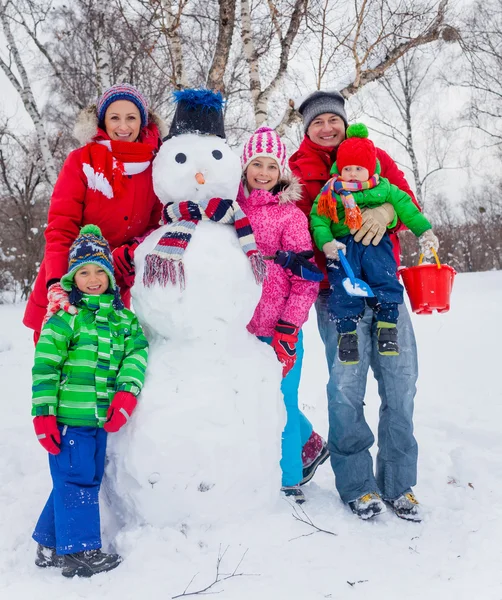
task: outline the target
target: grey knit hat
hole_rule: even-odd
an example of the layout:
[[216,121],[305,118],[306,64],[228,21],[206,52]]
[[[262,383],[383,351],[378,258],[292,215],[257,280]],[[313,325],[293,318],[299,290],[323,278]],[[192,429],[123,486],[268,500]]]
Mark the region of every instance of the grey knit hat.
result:
[[344,105],[346,101],[338,91],[317,91],[309,95],[302,103],[298,109],[303,119],[305,134],[309,126],[314,119],[321,114],[330,113],[337,115],[343,119],[346,129],[348,126],[347,118]]

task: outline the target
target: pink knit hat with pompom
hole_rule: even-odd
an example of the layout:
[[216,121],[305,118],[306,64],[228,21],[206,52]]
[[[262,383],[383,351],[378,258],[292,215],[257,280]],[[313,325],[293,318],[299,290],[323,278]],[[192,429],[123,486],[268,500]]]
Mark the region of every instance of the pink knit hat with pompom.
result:
[[272,129],[268,127],[260,127],[251,136],[244,146],[241,158],[241,162],[243,173],[253,160],[259,157],[268,157],[274,159],[278,164],[281,176],[286,165],[286,147],[277,133]]

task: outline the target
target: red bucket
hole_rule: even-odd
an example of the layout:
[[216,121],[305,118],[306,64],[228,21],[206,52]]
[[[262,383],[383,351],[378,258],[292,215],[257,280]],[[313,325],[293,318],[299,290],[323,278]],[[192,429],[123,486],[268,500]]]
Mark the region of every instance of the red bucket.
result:
[[456,271],[451,267],[440,263],[437,254],[433,250],[437,264],[422,264],[423,255],[420,255],[418,266],[409,267],[400,269],[399,273],[402,277],[404,285],[408,294],[413,312],[420,314],[431,314],[435,310],[439,313],[447,312],[450,308],[450,297],[454,278]]

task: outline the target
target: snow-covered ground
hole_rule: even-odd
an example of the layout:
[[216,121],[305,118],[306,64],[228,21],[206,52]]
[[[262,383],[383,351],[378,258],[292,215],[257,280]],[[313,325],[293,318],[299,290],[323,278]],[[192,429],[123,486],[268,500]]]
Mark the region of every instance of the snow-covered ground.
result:
[[[204,588],[214,581],[218,555],[225,553],[220,564],[220,576],[244,573],[219,583],[207,591],[229,600],[312,600],[316,599],[433,600],[502,600],[502,388],[500,384],[502,327],[502,272],[457,275],[449,314],[413,317],[420,353],[420,375],[414,424],[420,448],[419,483],[415,491],[426,513],[422,524],[407,523],[388,513],[371,522],[361,522],[338,499],[329,462],[320,468],[313,482],[306,486],[306,515],[319,527],[337,535],[318,532],[293,518],[293,508],[279,497],[273,510],[247,520],[223,520],[203,531],[143,528],[121,532],[114,543],[126,560],[116,571],[86,580],[65,580],[56,569],[40,570],[33,564],[35,546],[30,534],[51,486],[45,453],[34,437],[30,415],[30,373],[33,350],[30,333],[21,324],[22,306],[0,306],[0,379],[2,391],[0,434],[0,598],[7,600],[49,599],[53,600],[154,598],[165,600],[182,593],[195,575],[187,593]],[[324,388],[327,375],[323,350],[312,314],[305,328],[306,356],[301,392],[305,411],[322,435],[328,433]],[[370,375],[367,398],[368,421],[375,427],[378,407],[376,388]],[[169,497],[165,498],[165,510],[169,512]],[[236,476],[245,477],[237,465]]]

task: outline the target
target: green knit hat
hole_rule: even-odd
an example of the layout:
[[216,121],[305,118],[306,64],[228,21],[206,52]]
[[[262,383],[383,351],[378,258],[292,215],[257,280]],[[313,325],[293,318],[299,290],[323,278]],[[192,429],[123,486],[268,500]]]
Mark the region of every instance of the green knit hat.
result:
[[109,279],[109,286],[111,290],[115,291],[117,287],[114,275],[114,271],[112,254],[107,240],[103,237],[99,227],[95,225],[89,224],[81,228],[79,235],[73,243],[70,249],[69,258],[68,272],[62,277],[60,282],[63,289],[70,292],[73,287],[75,274],[83,266],[89,264],[94,264],[101,267],[106,273]]

